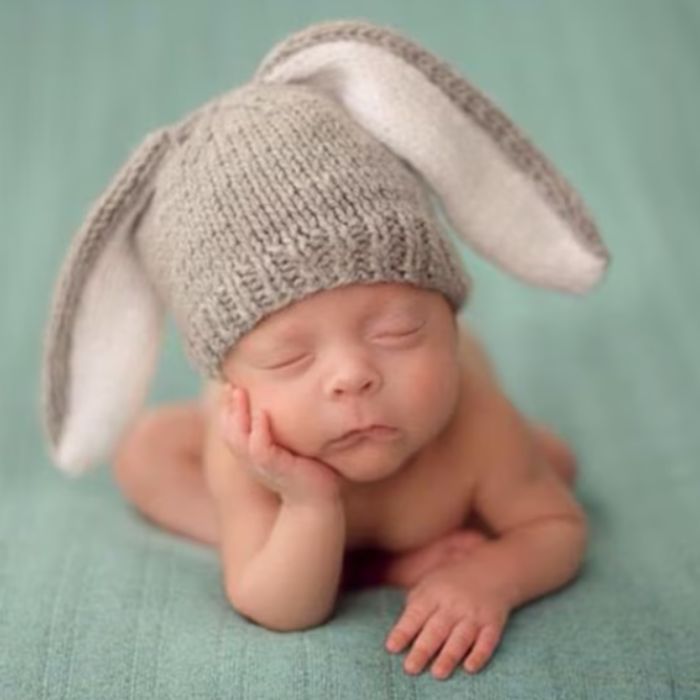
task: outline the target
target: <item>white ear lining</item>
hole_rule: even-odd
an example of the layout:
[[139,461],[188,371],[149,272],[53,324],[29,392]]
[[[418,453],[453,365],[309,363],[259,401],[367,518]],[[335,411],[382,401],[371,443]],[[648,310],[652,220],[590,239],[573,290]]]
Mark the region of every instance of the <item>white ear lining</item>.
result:
[[446,216],[458,235],[477,252],[520,279],[532,284],[580,293],[587,290],[598,280],[606,265],[606,259],[594,253],[542,197],[529,177],[513,165],[495,141],[418,69],[385,49],[354,41],[333,41],[306,48],[286,58],[264,75],[264,82],[306,82],[336,98],[360,124],[417,170],[438,195]]
[[[80,475],[95,464],[111,456],[118,441],[146,399],[148,388],[156,367],[163,330],[165,310],[136,257],[133,244],[121,231],[115,230],[85,285],[74,326],[70,358],[70,384],[67,388],[69,404],[61,439],[54,456],[57,466],[70,475]],[[128,217],[122,227],[131,223],[133,217]]]

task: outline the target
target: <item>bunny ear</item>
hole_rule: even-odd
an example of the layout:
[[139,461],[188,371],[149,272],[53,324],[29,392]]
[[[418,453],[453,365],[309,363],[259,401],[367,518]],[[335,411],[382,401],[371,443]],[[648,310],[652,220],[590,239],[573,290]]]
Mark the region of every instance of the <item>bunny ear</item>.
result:
[[163,330],[164,309],[138,260],[131,237],[152,196],[154,175],[172,140],[167,128],[150,133],[132,153],[107,188],[94,204],[71,244],[57,279],[43,346],[41,410],[44,431],[49,442],[52,460],[67,474],[77,475],[110,456],[119,438],[143,402],[155,368]]
[[495,104],[446,63],[392,29],[356,19],[316,23],[278,43],[262,61],[253,79],[263,82],[308,83],[339,101],[361,125],[417,170],[438,196],[445,215],[459,236],[484,257],[525,282],[580,294],[600,280],[610,257],[583,202],[561,174]]

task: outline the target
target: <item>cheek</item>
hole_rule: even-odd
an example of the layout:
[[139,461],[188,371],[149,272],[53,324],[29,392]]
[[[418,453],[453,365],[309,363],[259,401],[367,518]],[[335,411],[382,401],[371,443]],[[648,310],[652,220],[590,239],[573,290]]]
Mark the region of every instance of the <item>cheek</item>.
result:
[[[400,367],[395,363],[387,368],[383,395],[377,400],[377,407],[415,435],[431,434],[448,419],[455,402],[459,385],[456,355],[442,348],[429,350]],[[317,402],[313,401],[308,405],[291,391],[287,391],[278,387],[256,387],[252,400],[254,406],[264,408],[271,420],[274,440],[300,454],[307,454],[318,448],[319,441],[327,440],[327,435],[323,434],[323,419],[315,414]]]
[[298,453],[306,453],[311,445],[315,444],[314,420],[312,416],[295,402],[290,394],[280,396],[279,391],[274,398],[262,399],[259,405],[264,408],[270,419],[273,437],[276,442]]
[[406,408],[414,412],[418,411],[426,414],[436,413],[441,414],[440,407],[445,404],[451,404],[456,394],[458,383],[458,372],[454,356],[443,351],[430,353],[421,358],[406,369],[406,379],[401,382],[405,387]]

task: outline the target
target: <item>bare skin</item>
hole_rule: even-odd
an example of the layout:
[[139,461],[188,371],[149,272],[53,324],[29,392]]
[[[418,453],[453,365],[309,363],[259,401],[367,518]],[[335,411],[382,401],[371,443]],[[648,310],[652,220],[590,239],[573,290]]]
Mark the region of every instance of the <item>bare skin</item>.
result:
[[[363,285],[343,290],[330,290],[270,317],[238,343],[223,365],[227,384],[209,383],[199,401],[181,402],[147,411],[127,434],[114,461],[116,480],[126,497],[150,520],[173,532],[213,546],[220,544],[216,503],[209,491],[213,472],[226,479],[232,468],[257,484],[257,477],[229,458],[220,419],[226,385],[237,386],[247,397],[237,408],[267,415],[271,438],[279,451],[315,459],[340,478],[346,549],[341,588],[386,584],[408,589],[406,609],[387,640],[387,650],[395,652],[418,634],[404,665],[407,673],[419,672],[432,653],[445,643],[433,667],[434,676],[444,679],[472,644],[464,666],[470,673],[480,669],[494,652],[510,610],[570,579],[581,559],[586,523],[568,488],[576,476],[575,456],[567,444],[546,427],[525,420],[503,394],[483,349],[465,324],[460,328],[441,294],[407,290],[404,284],[370,289]],[[368,422],[396,426],[398,438],[368,438],[346,448],[335,448],[331,440],[348,429]]]
[[[115,479],[124,495],[150,521],[174,533],[207,545],[217,546],[219,540],[216,512],[203,475],[202,455],[207,429],[218,417],[214,411],[221,387],[213,382],[206,385],[200,399],[170,403],[145,411],[122,443],[114,463]],[[361,515],[367,508],[348,496],[345,501],[348,508],[353,508],[355,528],[349,528],[346,561],[343,577],[343,588],[347,590],[378,585],[390,585],[408,589],[429,571],[448,560],[463,555],[488,538],[490,534],[472,513],[466,510],[462,524],[420,545],[403,550],[386,550],[367,540],[367,525]],[[545,461],[566,484],[573,485],[576,474],[576,457],[568,444],[545,425],[529,423],[532,436]],[[483,356],[477,358],[475,353],[484,351],[472,344],[473,336],[462,326],[463,346],[466,361],[462,378],[467,379],[467,367],[486,360]],[[429,513],[428,504],[423,500],[417,515]]]

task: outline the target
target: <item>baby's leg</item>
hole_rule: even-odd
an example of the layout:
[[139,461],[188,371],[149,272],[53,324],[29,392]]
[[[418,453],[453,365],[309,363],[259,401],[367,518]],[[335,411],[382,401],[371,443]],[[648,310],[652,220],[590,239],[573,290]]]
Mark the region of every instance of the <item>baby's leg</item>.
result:
[[206,486],[202,470],[202,458],[205,430],[205,418],[202,403],[196,400],[170,404],[152,409],[140,417],[119,446],[113,465],[115,480],[123,493],[147,518],[168,530],[206,544],[215,545],[219,539],[215,506]]

